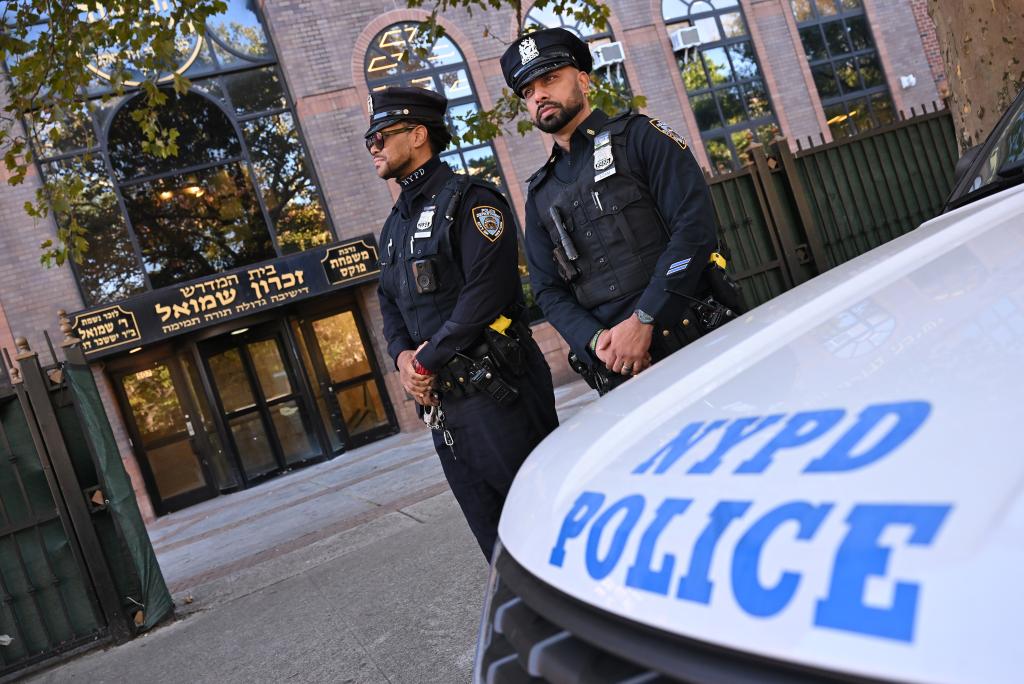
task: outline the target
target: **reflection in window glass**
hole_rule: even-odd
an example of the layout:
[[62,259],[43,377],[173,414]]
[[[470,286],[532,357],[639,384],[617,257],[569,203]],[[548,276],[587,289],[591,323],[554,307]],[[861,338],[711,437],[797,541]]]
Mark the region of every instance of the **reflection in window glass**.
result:
[[229,414],[239,410],[255,407],[256,403],[246,371],[238,348],[234,348],[208,358],[208,363],[219,395],[224,412]]
[[254,170],[267,212],[276,232],[279,250],[284,253],[301,251],[330,242],[332,236],[317,186],[312,179],[290,112],[244,122],[244,133],[251,157]]
[[241,156],[241,147],[234,128],[225,113],[213,103],[197,93],[191,92],[179,98],[168,90],[169,98],[167,105],[161,108],[157,116],[159,125],[165,129],[176,129],[179,134],[177,140],[178,152],[176,156],[160,157],[143,152],[143,140],[138,125],[132,118],[132,114],[144,104],[144,98],[140,96],[133,99],[119,111],[112,122],[109,137],[109,152],[111,164],[116,175],[123,180],[169,172],[175,169],[220,162]]
[[269,43],[256,11],[256,0],[227,0],[227,11],[207,21],[207,28],[216,39],[232,51],[247,57],[266,57],[270,55]]
[[[88,234],[89,248],[82,264],[73,266],[87,306],[113,302],[142,292],[147,287],[161,287],[192,277],[310,247],[330,240],[329,220],[290,112],[281,79],[254,0],[229,0],[225,14],[216,17],[176,48],[182,51],[201,45],[185,75],[193,79],[193,91],[179,97],[168,90],[169,102],[158,112],[160,126],[177,130],[177,155],[163,158],[143,153],[142,132],[132,116],[143,102],[136,93],[112,97],[110,82],[97,75],[87,91],[88,101],[53,125],[35,121],[33,149],[44,176],[59,182],[75,179],[84,182],[86,196],[74,213]],[[250,168],[256,172],[267,211],[259,203],[249,176]],[[252,163],[237,134],[244,128],[254,157]],[[277,115],[249,125],[239,120],[265,114]],[[107,147],[100,147],[96,131],[107,131]],[[272,226],[281,232],[277,246],[270,238]],[[75,159],[52,162],[54,156],[76,154]],[[118,191],[126,199],[124,206],[117,202]],[[41,25],[30,30],[37,35],[46,28]],[[148,270],[154,276],[147,282],[143,274]],[[452,87],[462,87],[455,78]]]
[[161,363],[133,374],[123,376],[122,383],[143,447],[174,436],[184,431],[184,418],[169,368]]
[[265,401],[271,401],[292,394],[292,387],[276,339],[268,339],[248,344],[247,348],[251,357],[253,368],[259,383]]
[[317,440],[307,427],[305,413],[297,401],[293,400],[270,407],[273,424],[286,462],[292,464],[307,460],[320,455],[320,449],[316,446]]
[[[88,158],[78,157],[43,164],[43,173],[48,183],[67,184],[80,179],[83,183],[82,193],[70,212],[85,231],[90,246],[75,268],[85,301],[89,306],[117,301],[142,291],[145,286],[145,280],[134,251],[108,174],[100,158],[92,155]],[[57,219],[65,228],[71,219],[70,215],[58,215]]]
[[167,177],[126,187],[122,191],[126,207],[139,241],[143,262],[153,287],[158,288],[269,259],[275,255],[267,226],[263,220],[246,169],[238,162],[178,176]]
[[85,103],[79,103],[75,111],[63,112],[54,112],[52,121],[41,122],[35,117],[29,116],[28,121],[35,139],[37,154],[41,157],[49,157],[94,147],[96,143],[92,123],[92,117]]
[[236,449],[246,474],[247,478],[253,478],[275,471],[278,467],[272,447],[259,412],[253,412],[234,418],[229,421],[230,430],[235,443]]
[[240,115],[250,114],[273,110],[283,109],[286,104],[283,90],[275,67],[264,68],[232,73],[224,76],[222,81],[230,97],[236,112]]
[[371,370],[354,316],[351,312],[347,311],[335,315],[313,321],[312,325],[316,340],[324,360],[331,382],[336,383],[347,381],[362,375],[369,374]]
[[768,145],[779,131],[761,73],[757,55],[749,36],[742,9],[735,0],[716,0],[710,3],[691,0],[662,0],[662,12],[670,34],[682,28],[696,26],[702,42],[697,50],[681,50],[677,52],[677,61],[693,112],[711,163],[715,171],[727,171],[743,163],[743,154],[755,140]]
[[342,390],[337,393],[337,399],[342,411],[342,416],[350,436],[356,435],[388,424],[388,419],[375,380],[368,381]]
[[865,12],[860,0],[791,0],[791,6],[829,126],[834,137],[841,137],[868,130],[873,127],[890,123],[894,120],[894,109]]

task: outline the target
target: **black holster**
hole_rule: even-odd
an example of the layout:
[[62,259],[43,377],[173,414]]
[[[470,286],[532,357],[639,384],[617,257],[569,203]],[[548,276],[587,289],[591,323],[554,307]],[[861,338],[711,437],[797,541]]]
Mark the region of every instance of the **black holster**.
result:
[[438,373],[438,389],[445,395],[457,397],[466,396],[481,392],[486,393],[501,405],[507,405],[515,402],[520,392],[509,379],[521,376],[526,372],[527,361],[522,340],[531,335],[529,327],[524,323],[513,323],[503,335],[487,327],[476,345],[465,353],[457,353]]
[[573,371],[580,375],[588,385],[602,396],[610,391],[626,380],[628,376],[617,375],[609,370],[602,364],[589,364],[578,357],[574,352],[569,352],[568,357],[568,362]]

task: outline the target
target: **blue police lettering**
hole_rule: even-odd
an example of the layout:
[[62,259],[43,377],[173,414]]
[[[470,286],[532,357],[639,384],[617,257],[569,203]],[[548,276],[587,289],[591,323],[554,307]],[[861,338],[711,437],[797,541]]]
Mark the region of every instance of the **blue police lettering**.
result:
[[[593,524],[586,545],[586,563],[589,574],[596,579],[602,579],[611,573],[621,558],[627,540],[643,512],[645,501],[641,495],[630,495],[612,504]],[[599,557],[599,545],[606,526],[615,518],[620,511],[626,512],[612,534],[611,544],[604,559]]]
[[738,419],[728,426],[720,442],[709,456],[693,465],[687,473],[698,474],[712,473],[720,464],[724,455],[736,445],[780,421],[785,416],[781,415],[771,415],[763,418],[755,417]]
[[654,547],[668,523],[677,516],[682,514],[692,501],[688,499],[676,499],[670,498],[663,501],[655,514],[655,518],[645,531],[641,540],[636,560],[627,573],[626,585],[660,594],[667,594],[675,564],[675,555],[665,554],[662,559],[659,570],[654,570],[652,566]]
[[[787,416],[783,414],[745,417],[730,421],[721,419],[687,424],[679,433],[631,471],[633,475],[662,476],[714,433],[719,433],[717,443],[707,455],[691,464],[686,475],[708,475],[716,472],[726,457],[743,450],[743,444],[779,425],[777,432],[754,453],[738,464],[732,473],[742,475],[759,475],[766,471],[780,452],[810,445],[833,433],[835,428],[848,413],[843,408],[798,412]],[[831,473],[855,470],[876,462],[892,453],[920,429],[931,413],[931,405],[925,401],[916,400],[894,403],[869,405],[857,414],[856,422],[805,466],[804,473]],[[870,434],[886,428],[886,421],[892,422],[882,436],[874,439],[872,444],[864,444]]]
[[732,566],[732,588],[737,601],[746,612],[757,617],[768,617],[776,614],[785,608],[796,592],[800,577],[798,573],[786,570],[774,587],[768,588],[761,585],[758,579],[761,552],[769,537],[786,521],[797,521],[800,527],[796,539],[806,541],[811,539],[832,507],[832,504],[813,505],[806,502],[791,502],[778,507],[768,512],[752,525],[739,541],[735,549]]
[[920,590],[918,583],[900,581],[895,584],[892,603],[887,609],[864,605],[863,596],[868,576],[885,577],[891,549],[877,545],[878,538],[889,525],[910,525],[914,530],[908,541],[910,545],[927,546],[932,543],[951,506],[947,505],[891,505],[863,504],[855,507],[846,519],[849,530],[836,555],[829,593],[824,600],[818,601],[814,621],[816,625],[909,642],[913,641],[913,630]]
[[[917,430],[930,414],[931,406],[927,402],[913,401],[894,404],[873,405],[866,408],[859,414],[857,423],[838,440],[832,448],[821,457],[809,463],[803,472],[842,472],[857,469],[876,461],[885,456],[905,441]],[[853,454],[853,449],[862,441],[865,436],[885,418],[893,415],[897,422],[876,445],[857,455]]]
[[[560,568],[571,555],[594,580],[604,580],[621,567],[630,538],[639,535],[635,555],[625,572],[625,586],[668,597],[673,574],[684,564],[688,566],[679,578],[675,598],[699,604],[712,604],[715,598],[709,572],[716,549],[727,528],[742,520],[754,503],[747,501],[720,501],[713,507],[703,530],[694,541],[665,536],[666,527],[691,512],[693,499],[666,498],[654,507],[646,524],[640,524],[648,507],[643,495],[633,494],[608,502],[604,492],[584,491],[566,514],[548,562]],[[834,555],[828,594],[816,603],[815,615],[807,617],[815,626],[903,641],[912,642],[921,586],[909,580],[895,581],[892,604],[884,608],[864,604],[865,585],[869,577],[886,578],[891,548],[878,545],[878,539],[890,525],[906,525],[914,528],[907,545],[926,547],[933,543],[952,505],[855,504],[846,519],[849,530]],[[834,507],[834,503],[795,501],[780,504],[751,521],[732,549],[729,576],[733,594],[739,607],[752,617],[769,618],[785,610],[800,590],[801,572],[787,568],[773,587],[762,586],[758,577],[762,552],[769,539],[787,522],[797,522],[796,540],[810,544]],[[677,552],[655,557],[654,550],[660,542]]]
[[780,432],[750,459],[742,463],[734,472],[738,474],[760,474],[771,464],[773,455],[783,449],[790,449],[812,442],[827,432],[840,421],[845,414],[841,408],[817,411],[797,413],[793,415]]
[[645,474],[653,465],[658,464],[653,474],[660,475],[677,462],[682,456],[711,432],[719,428],[728,421],[718,420],[706,425],[700,422],[691,423],[685,427],[668,443],[647,460],[639,465],[633,470],[633,474]]
[[581,534],[589,520],[598,512],[605,499],[605,494],[593,492],[583,492],[577,499],[572,508],[566,516],[561,528],[557,542],[551,552],[549,561],[552,565],[559,566],[563,565],[565,554],[565,545],[568,539],[573,538]]
[[680,578],[677,593],[678,598],[706,604],[710,601],[713,584],[708,577],[713,554],[720,538],[732,521],[743,516],[752,502],[721,501],[711,511],[709,523],[697,540],[692,552],[690,565],[686,575]]

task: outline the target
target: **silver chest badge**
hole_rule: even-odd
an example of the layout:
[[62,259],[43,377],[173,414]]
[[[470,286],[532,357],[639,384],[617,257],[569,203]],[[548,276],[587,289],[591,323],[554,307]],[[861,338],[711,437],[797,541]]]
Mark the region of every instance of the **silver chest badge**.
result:
[[594,160],[595,182],[599,181],[616,173],[610,135],[607,131],[603,131],[595,137]]
[[431,236],[434,216],[436,210],[435,206],[431,205],[424,208],[417,221],[416,229],[413,238],[427,238]]
[[519,49],[521,60],[521,64],[525,64],[540,56],[539,50],[534,39],[529,37],[520,42]]
[[373,109],[373,105],[372,94],[367,96],[367,108],[368,114],[372,117],[374,112]]

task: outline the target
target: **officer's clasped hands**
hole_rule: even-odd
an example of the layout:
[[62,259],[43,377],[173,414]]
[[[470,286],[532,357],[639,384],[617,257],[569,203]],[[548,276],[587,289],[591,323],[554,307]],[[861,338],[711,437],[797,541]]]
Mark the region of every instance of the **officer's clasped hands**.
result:
[[611,328],[601,333],[597,341],[596,354],[610,371],[624,375],[636,375],[651,365],[650,347],[654,327],[641,323],[635,316],[631,316]]

